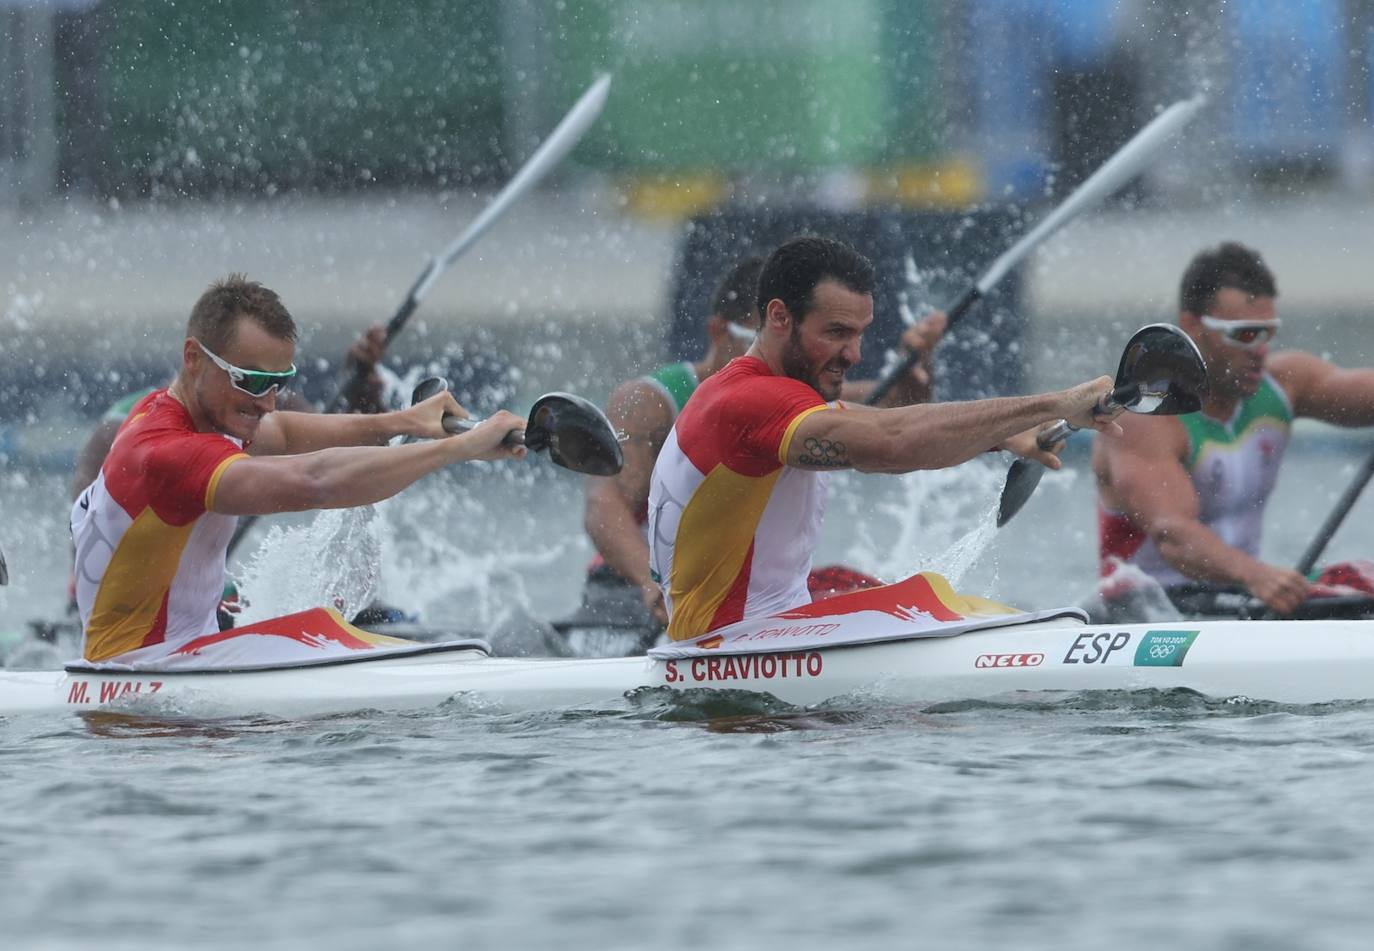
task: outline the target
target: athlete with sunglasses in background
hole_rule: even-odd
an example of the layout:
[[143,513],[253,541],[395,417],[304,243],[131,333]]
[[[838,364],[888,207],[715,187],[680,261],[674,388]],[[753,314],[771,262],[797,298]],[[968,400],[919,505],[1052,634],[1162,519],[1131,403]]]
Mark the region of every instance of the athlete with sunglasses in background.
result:
[[[1311,354],[1294,350],[1270,351],[1281,324],[1275,309],[1276,279],[1257,251],[1230,241],[1196,254],[1181,280],[1179,326],[1197,343],[1207,365],[1208,389],[1201,412],[1175,417],[1124,414],[1119,420],[1126,438],[1095,441],[1093,461],[1099,494],[1101,574],[1108,578],[1123,562],[1137,567],[1174,593],[1201,585],[1241,586],[1280,614],[1289,614],[1314,592],[1307,579],[1292,569],[1263,562],[1259,557],[1263,510],[1273,490],[1294,418],[1308,417],[1343,426],[1374,425],[1374,368],[1342,369]],[[1118,588],[1130,587],[1129,572],[1123,572]],[[1109,602],[1113,596],[1110,579],[1102,592]]]
[[[208,288],[193,308],[183,343],[181,368],[169,386],[142,397],[122,425],[94,481],[81,492],[72,510],[77,602],[84,635],[83,656],[87,661],[137,664],[186,663],[189,644],[207,642],[191,651],[212,663],[216,654],[240,663],[271,663],[332,649],[315,638],[255,636],[252,657],[219,638],[216,613],[221,597],[229,539],[239,516],[367,505],[392,496],[430,472],[467,459],[523,458],[525,449],[501,446],[506,433],[524,427],[524,420],[503,410],[465,434],[447,436],[442,425],[443,414],[468,415],[447,391],[399,412],[326,415],[275,410],[279,393],[295,377],[295,324],[276,293],[236,274]],[[334,645],[375,646],[365,633],[343,624]],[[386,446],[395,435],[433,439],[409,445]]]

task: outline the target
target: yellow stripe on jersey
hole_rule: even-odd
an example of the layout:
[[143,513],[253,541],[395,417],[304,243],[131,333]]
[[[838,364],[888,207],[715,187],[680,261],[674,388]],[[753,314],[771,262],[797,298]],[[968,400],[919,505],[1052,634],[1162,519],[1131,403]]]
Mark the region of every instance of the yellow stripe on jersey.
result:
[[247,457],[247,453],[239,453],[226,458],[215,468],[208,482],[205,492],[204,506],[207,511],[213,511],[214,496],[220,480],[228,466],[232,463]]
[[809,408],[801,412],[788,424],[781,441],[778,452],[778,457],[781,464],[786,465],[791,442],[796,430],[800,423],[814,413],[831,408],[824,404]]
[[741,475],[721,464],[716,466],[695,490],[683,511],[677,531],[669,582],[672,611],[668,633],[673,640],[697,636],[709,630],[714,615],[744,569],[756,531],[782,469],[761,477]]
[[86,629],[84,658],[91,661],[100,661],[143,646],[143,640],[151,629],[176,576],[181,556],[196,523],[178,527],[164,522],[148,507],[124,531],[103,574]]

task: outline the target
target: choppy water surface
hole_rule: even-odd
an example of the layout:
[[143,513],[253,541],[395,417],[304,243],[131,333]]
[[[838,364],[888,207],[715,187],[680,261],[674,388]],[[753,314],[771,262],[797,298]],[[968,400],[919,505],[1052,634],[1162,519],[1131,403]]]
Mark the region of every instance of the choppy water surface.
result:
[[[1275,948],[1365,948],[1373,931],[1374,712],[1367,704],[1294,708],[1163,693],[1031,697],[1020,703],[798,710],[724,693],[690,703],[651,691],[605,710],[516,716],[458,701],[418,716],[364,714],[324,720],[142,721],[119,715],[0,720],[0,933],[5,947],[588,947]],[[407,592],[432,613],[480,612],[509,597],[546,616],[571,605],[577,578],[558,561],[581,558],[569,488],[497,490],[500,514],[483,523],[474,516],[491,499],[440,481],[416,504],[419,514],[455,525],[443,544],[424,538],[401,509],[385,512],[383,591],[398,563],[416,573]],[[967,521],[906,523],[898,513],[921,499],[895,488],[854,505],[835,499],[827,554],[889,572],[963,558],[964,587],[1038,607],[1053,593],[1081,594],[1093,567],[1087,477],[1046,483],[1028,510],[1000,534]],[[41,478],[7,489],[34,532],[2,531],[13,578],[0,603],[7,624],[60,602],[63,536],[41,516],[61,486]],[[1274,557],[1295,557],[1358,456],[1295,457],[1275,501]],[[1367,501],[1331,553],[1348,558],[1366,544]],[[926,508],[958,508],[939,486],[919,494]],[[878,514],[873,527],[850,523],[862,511]]]
[[1188,696],[1118,694],[1020,707],[977,706],[839,713],[774,710],[719,697],[711,710],[685,709],[651,697],[602,713],[505,716],[455,707],[418,716],[357,716],[310,722],[148,723],[113,717],[0,724],[0,847],[8,880],[0,901],[8,946],[79,947],[474,947],[876,947],[1365,948],[1371,931],[1374,723],[1368,708],[1298,709],[1210,704]]

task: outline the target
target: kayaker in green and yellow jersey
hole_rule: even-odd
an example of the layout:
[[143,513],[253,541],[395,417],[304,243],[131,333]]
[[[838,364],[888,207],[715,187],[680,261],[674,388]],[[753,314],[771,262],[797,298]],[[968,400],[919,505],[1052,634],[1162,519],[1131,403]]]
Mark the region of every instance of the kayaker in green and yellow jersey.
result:
[[1240,585],[1279,614],[1291,613],[1309,594],[1309,581],[1293,569],[1264,562],[1259,556],[1263,511],[1273,491],[1294,418],[1308,417],[1343,426],[1374,425],[1374,368],[1342,369],[1310,353],[1294,350],[1270,351],[1280,326],[1275,303],[1278,294],[1275,276],[1257,251],[1232,241],[1199,252],[1188,265],[1181,280],[1178,324],[1197,344],[1206,362],[1209,387],[1201,412],[1175,417],[1126,414],[1120,421],[1127,438],[1096,441],[1093,462],[1099,495],[1101,572],[1107,577],[1122,563],[1136,566],[1169,590],[1197,584]]
[[[661,449],[677,417],[699,385],[750,349],[760,325],[756,296],[763,257],[747,257],[724,274],[714,292],[705,325],[707,349],[701,360],[670,363],[620,385],[610,396],[606,412],[613,425],[625,435],[623,470],[615,477],[588,477],[584,526],[598,552],[589,570],[580,611],[566,626],[641,626],[646,642],[667,622],[660,587],[651,577],[645,528],[650,476]],[[930,356],[944,334],[946,315],[935,310],[904,332],[900,345],[926,355],[882,401],[882,405],[904,405],[929,400],[932,383]],[[846,381],[843,398],[862,403],[873,386],[872,381]]]

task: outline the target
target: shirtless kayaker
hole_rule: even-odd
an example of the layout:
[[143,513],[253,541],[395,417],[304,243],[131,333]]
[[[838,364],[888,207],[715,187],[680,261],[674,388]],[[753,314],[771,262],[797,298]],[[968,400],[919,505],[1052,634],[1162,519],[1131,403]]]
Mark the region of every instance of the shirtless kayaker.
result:
[[1278,293],[1274,275],[1256,250],[1230,241],[1197,253],[1181,279],[1178,324],[1196,343],[1206,362],[1209,387],[1201,412],[1178,417],[1131,415],[1121,420],[1127,439],[1098,441],[1092,458],[1098,487],[1102,573],[1109,576],[1122,562],[1137,567],[1168,589],[1192,584],[1239,585],[1280,614],[1291,613],[1309,594],[1309,581],[1291,568],[1264,562],[1259,556],[1264,507],[1273,490],[1294,418],[1309,417],[1342,426],[1374,425],[1374,368],[1342,369],[1309,353],[1294,350],[1270,351],[1280,325],[1275,303]]

